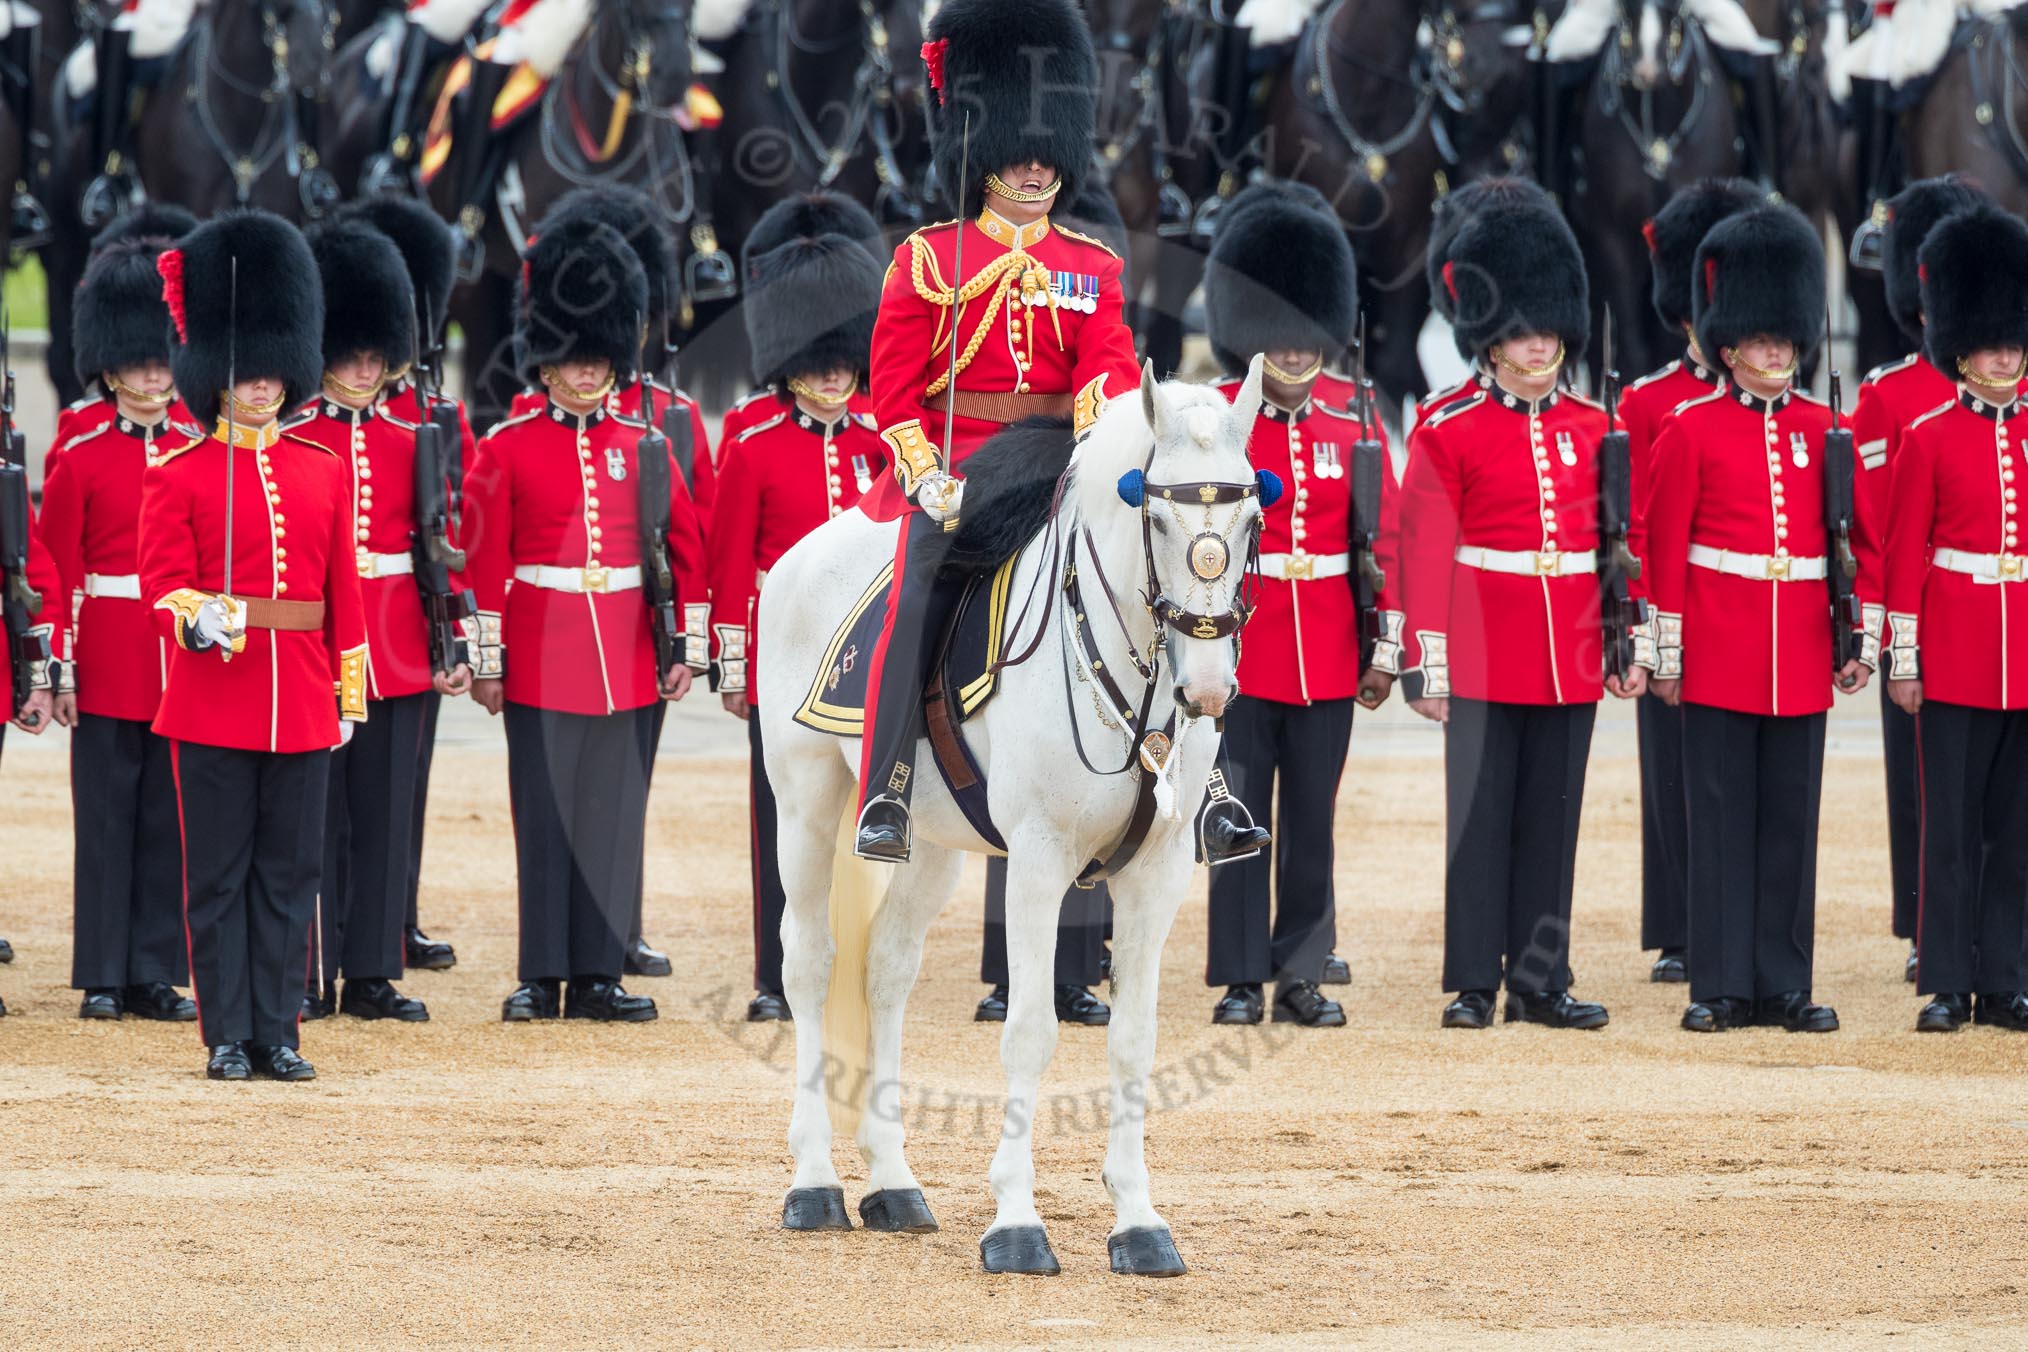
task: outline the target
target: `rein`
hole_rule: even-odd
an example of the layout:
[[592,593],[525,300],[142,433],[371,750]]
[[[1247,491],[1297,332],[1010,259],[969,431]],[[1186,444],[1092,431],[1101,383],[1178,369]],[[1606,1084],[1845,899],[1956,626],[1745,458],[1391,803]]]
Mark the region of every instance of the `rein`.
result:
[[[1328,38],[1347,0],[1332,0],[1331,7],[1313,22],[1310,45],[1310,93],[1319,96],[1335,131],[1344,139],[1369,180],[1377,185],[1386,178],[1390,160],[1419,136],[1428,123],[1435,98],[1434,89],[1421,74],[1407,75],[1369,62],[1351,51],[1334,52]],[[1416,92],[1415,104],[1406,123],[1393,135],[1378,141],[1367,139],[1353,125],[1343,105],[1333,74],[1333,55],[1352,67]]]
[[[1707,74],[1712,64],[1708,41],[1699,23],[1678,13],[1672,20],[1664,69],[1671,88],[1681,86],[1694,65],[1698,75],[1690,80],[1688,106],[1668,135],[1659,134],[1655,124],[1654,87],[1634,88],[1627,59],[1632,37],[1624,17],[1616,29],[1617,40],[1609,39],[1598,85],[1599,108],[1602,112],[1616,120],[1642,154],[1643,173],[1657,182],[1665,180],[1681,146],[1701,122],[1707,99]],[[1628,91],[1638,94],[1638,120],[1628,108]]]
[[[216,12],[205,12],[192,27],[193,67],[185,98],[196,114],[200,130],[233,179],[236,205],[244,206],[250,200],[253,185],[287,153],[293,154],[297,116],[290,82],[289,47],[285,23],[274,4],[261,6],[262,39],[270,58],[270,80],[264,85],[248,80],[221,64],[216,47]],[[264,107],[252,143],[243,151],[235,148],[221,125],[209,91],[213,81],[231,93],[260,102]]]
[[[538,146],[546,165],[572,187],[589,187],[623,180],[650,192],[675,226],[688,223],[696,210],[693,169],[685,139],[675,122],[675,109],[654,107],[645,94],[652,67],[652,44],[628,24],[625,6],[604,6],[541,101]],[[627,51],[616,75],[600,64],[598,40],[606,22],[623,23],[622,44]],[[585,94],[580,88],[587,81],[611,103],[603,132],[595,136],[584,113]],[[628,131],[638,125],[643,132],[623,154]]]

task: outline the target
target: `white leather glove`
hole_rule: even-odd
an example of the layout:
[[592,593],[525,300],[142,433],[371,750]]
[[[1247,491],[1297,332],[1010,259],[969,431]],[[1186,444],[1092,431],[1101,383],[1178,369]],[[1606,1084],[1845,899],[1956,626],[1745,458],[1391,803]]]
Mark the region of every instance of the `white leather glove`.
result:
[[353,738],[357,724],[341,718],[339,725],[340,735],[339,747],[342,748],[348,745]]
[[918,482],[915,501],[932,519],[942,523],[959,515],[963,492],[963,481],[943,472],[937,472],[922,477]]
[[201,603],[192,626],[206,646],[215,646],[228,655],[244,633],[244,604],[237,605],[215,595]]

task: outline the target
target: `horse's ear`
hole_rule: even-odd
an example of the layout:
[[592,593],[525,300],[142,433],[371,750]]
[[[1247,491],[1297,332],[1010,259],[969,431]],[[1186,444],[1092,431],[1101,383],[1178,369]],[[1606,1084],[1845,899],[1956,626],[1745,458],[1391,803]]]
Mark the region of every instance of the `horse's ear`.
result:
[[1166,422],[1166,410],[1159,394],[1158,385],[1152,360],[1145,360],[1143,366],[1141,388],[1144,418],[1157,443],[1163,440],[1164,426]]
[[1253,427],[1263,401],[1262,385],[1264,357],[1257,353],[1250,361],[1247,374],[1233,401],[1233,408],[1236,433],[1243,447],[1250,442]]

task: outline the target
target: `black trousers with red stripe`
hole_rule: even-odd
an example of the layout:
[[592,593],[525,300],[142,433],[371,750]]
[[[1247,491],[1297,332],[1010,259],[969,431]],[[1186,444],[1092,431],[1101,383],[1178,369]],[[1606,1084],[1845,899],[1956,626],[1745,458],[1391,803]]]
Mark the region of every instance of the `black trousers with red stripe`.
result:
[[1923,885],[1922,878],[1923,802],[1919,780],[1916,719],[1894,704],[1887,691],[1888,681],[1879,680],[1882,709],[1883,758],[1886,784],[1892,899],[1891,922],[1894,937],[1915,940]]
[[962,587],[939,579],[936,574],[948,550],[949,533],[926,512],[911,509],[904,517],[897,544],[894,579],[888,594],[886,627],[872,657],[868,680],[868,719],[862,748],[861,803],[882,794],[908,800],[918,768],[913,761],[921,738],[922,695],[934,649]]
[[298,1047],[298,1022],[309,956],[309,931],[316,905],[322,864],[329,751],[280,754],[178,742],[172,749],[184,852],[184,911],[192,987],[206,1046],[242,1041],[264,1046]]
[[1688,945],[1688,836],[1687,803],[1683,779],[1683,729],[1681,709],[1649,693],[1636,700],[1642,834],[1642,892],[1641,945],[1643,949],[1681,950]]
[[351,741],[331,754],[323,876],[308,984],[313,993],[342,974],[349,980],[398,979],[405,968],[404,924],[411,866],[427,695],[415,694],[372,702],[367,721],[357,726]]
[[750,706],[746,722],[750,748],[750,848],[753,900],[755,961],[753,980],[755,991],[783,995],[781,927],[787,900],[779,869],[777,804],[765,768],[760,712]]
[[182,986],[188,979],[188,953],[182,922],[183,867],[171,744],[143,722],[82,713],[71,732],[71,782],[74,810],[75,867],[72,987],[85,991],[159,982]]
[[1993,710],[1926,700],[1914,721],[1918,738],[1923,819],[1918,988],[1922,994],[2000,994],[2028,990],[2028,767],[2028,712]]

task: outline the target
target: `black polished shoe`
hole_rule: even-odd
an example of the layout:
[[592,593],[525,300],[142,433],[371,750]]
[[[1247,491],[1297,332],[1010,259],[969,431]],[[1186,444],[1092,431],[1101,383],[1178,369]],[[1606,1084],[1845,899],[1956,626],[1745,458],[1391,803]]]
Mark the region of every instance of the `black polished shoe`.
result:
[[1911,943],[1904,967],[1904,980],[1909,983],[1914,983],[1918,980],[1919,957],[1917,944]]
[[2016,992],[1981,993],[1977,998],[1974,1019],[1976,1023],[2014,1031],[2028,1031],[2028,993]]
[[522,983],[503,1003],[502,1019],[506,1022],[549,1020],[559,1018],[561,981],[551,979]]
[[198,1013],[194,1000],[182,994],[167,982],[154,982],[126,987],[123,996],[123,1004],[127,1013],[153,1021],[176,1022],[195,1021]]
[[643,940],[636,940],[627,948],[623,961],[623,974],[628,976],[665,977],[672,975],[673,966],[666,954],[652,948]]
[[339,1012],[350,1016],[371,1020],[389,1019],[406,1022],[425,1022],[430,1018],[424,1002],[401,994],[390,981],[383,979],[348,980],[345,984]]
[[1212,1017],[1214,1025],[1248,1026],[1261,1024],[1264,1015],[1264,993],[1262,984],[1252,983],[1230,985],[1225,994],[1215,1005]]
[[122,1017],[123,1009],[120,990],[114,989],[93,989],[87,991],[82,998],[79,1011],[79,1018],[89,1020],[102,1020],[117,1021]]
[[1757,1004],[1755,1022],[1763,1026],[1779,1026],[1790,1032],[1818,1033],[1836,1031],[1840,1025],[1835,1010],[1828,1006],[1812,1003],[1808,991],[1793,991],[1761,999]]
[[1564,992],[1520,992],[1509,990],[1504,1015],[1506,1022],[1527,1022],[1560,1029],[1594,1030],[1606,1027],[1610,1019],[1606,1007],[1598,1003],[1577,1001]]
[[1492,1024],[1494,1005],[1494,992],[1476,990],[1461,992],[1442,1012],[1441,1027],[1449,1029],[1485,1029]]
[[1956,1032],[1972,1019],[1971,998],[1966,994],[1942,993],[1934,996],[1921,1010],[1916,1021],[1916,1032]]
[[0,937],[0,964],[12,963],[14,959],[14,951],[9,941]]
[[1324,985],[1349,985],[1351,981],[1349,965],[1345,959],[1336,954],[1330,954],[1325,958],[1319,984]]
[[992,987],[975,1008],[974,1022],[1006,1022],[1008,1010],[1008,986],[1003,983]]
[[793,1016],[787,1001],[781,994],[767,991],[759,991],[747,1006],[746,1018],[748,1022],[792,1021]]
[[1057,985],[1054,992],[1056,1016],[1059,1023],[1093,1026],[1107,1026],[1110,1021],[1110,1007],[1084,987],[1073,985]]
[[453,946],[448,942],[433,940],[416,926],[408,926],[404,932],[405,965],[410,968],[433,971],[448,970],[456,965],[457,959]]
[[1753,1021],[1754,1005],[1750,1000],[1719,997],[1690,1004],[1682,1017],[1681,1025],[1686,1031],[1703,1032],[1714,1032],[1747,1026]]
[[858,820],[854,851],[858,857],[881,862],[906,862],[910,854],[910,819],[908,807],[897,798],[881,795],[866,803]]
[[564,1016],[569,1019],[588,1019],[613,1022],[644,1022],[656,1019],[659,1013],[652,997],[632,995],[624,991],[619,982],[606,978],[575,978],[569,983]]
[[304,1021],[314,1021],[329,1017],[337,1011],[337,988],[334,982],[327,984],[319,994],[306,993],[302,1002],[300,1018]]
[[249,1045],[246,1051],[254,1073],[264,1078],[282,1081],[310,1081],[316,1078],[315,1068],[294,1049],[282,1046],[265,1046]]
[[1651,966],[1649,978],[1652,983],[1669,984],[1684,983],[1688,981],[1687,962],[1685,950],[1678,948],[1664,948]]
[[1269,831],[1254,824],[1244,804],[1232,797],[1208,801],[1199,822],[1199,854],[1201,861],[1212,867],[1249,858],[1259,854],[1273,842]]
[[1279,981],[1271,1018],[1278,1023],[1295,1023],[1305,1027],[1318,1028],[1346,1026],[1346,1016],[1340,1003],[1322,994],[1316,983],[1305,980]]
[[215,1080],[245,1081],[251,1077],[251,1065],[245,1044],[234,1042],[211,1047],[206,1072],[208,1078]]

